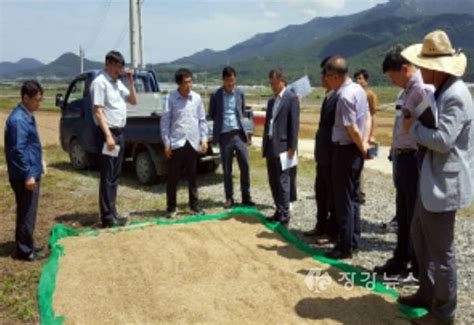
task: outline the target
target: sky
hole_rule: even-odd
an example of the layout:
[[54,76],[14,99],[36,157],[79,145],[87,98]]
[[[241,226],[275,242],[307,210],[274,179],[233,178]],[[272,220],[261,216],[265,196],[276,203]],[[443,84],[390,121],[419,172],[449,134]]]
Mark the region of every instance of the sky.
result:
[[[252,37],[257,33],[272,32],[292,24],[302,24],[314,18],[356,13],[388,0],[206,0],[143,0],[143,14],[145,53],[145,63],[168,62],[204,49],[223,50]],[[15,62],[22,58],[35,58],[47,64],[66,52],[79,53],[79,46],[84,47],[86,58],[102,62],[106,52],[112,49],[120,50],[128,62],[130,59],[128,18],[129,20],[129,0],[0,0],[0,62],[8,61]]]

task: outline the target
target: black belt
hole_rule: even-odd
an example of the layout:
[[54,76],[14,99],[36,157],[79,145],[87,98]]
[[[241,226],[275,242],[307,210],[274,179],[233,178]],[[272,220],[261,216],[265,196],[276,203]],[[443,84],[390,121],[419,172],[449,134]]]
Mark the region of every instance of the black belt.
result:
[[408,148],[396,148],[395,151],[397,155],[412,155],[416,153],[417,151],[416,149]]
[[356,144],[352,142],[353,143],[342,144],[338,142],[333,142],[331,143],[335,146],[343,147],[356,146],[357,148],[357,145]]
[[118,135],[122,133],[124,128],[109,128],[109,129],[114,135]]
[[236,129],[228,132],[223,133],[223,135],[229,136],[233,136],[241,134],[242,130],[240,129]]

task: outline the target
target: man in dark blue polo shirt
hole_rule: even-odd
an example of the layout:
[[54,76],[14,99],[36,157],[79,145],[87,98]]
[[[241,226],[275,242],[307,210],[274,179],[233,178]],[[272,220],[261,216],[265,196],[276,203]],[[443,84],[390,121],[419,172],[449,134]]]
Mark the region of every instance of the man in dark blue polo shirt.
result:
[[33,112],[38,110],[43,97],[43,89],[37,81],[26,81],[21,87],[21,101],[8,117],[5,127],[4,147],[7,163],[10,184],[14,192],[17,205],[16,234],[17,259],[32,261],[44,258],[37,253],[42,249],[34,246],[33,236],[39,199],[41,174],[43,173],[42,158],[42,149]]

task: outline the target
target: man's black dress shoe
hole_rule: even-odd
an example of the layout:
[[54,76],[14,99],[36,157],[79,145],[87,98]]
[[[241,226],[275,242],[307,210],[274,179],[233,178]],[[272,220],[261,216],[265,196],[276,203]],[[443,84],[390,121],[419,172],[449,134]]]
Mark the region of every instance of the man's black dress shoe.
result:
[[253,200],[252,202],[252,199],[245,199],[242,201],[242,205],[244,206],[248,206],[252,207],[256,206],[256,204]]
[[191,211],[192,211],[194,215],[203,215],[205,213],[203,209],[201,207],[197,206],[192,208],[191,207]]
[[46,256],[37,254],[38,253],[34,252],[29,255],[25,256],[19,255],[16,257],[19,261],[20,260],[31,262],[37,261],[41,260],[46,259]]
[[231,209],[234,205],[234,201],[231,197],[230,199],[227,199],[224,205],[224,208],[227,209]]
[[268,217],[264,218],[267,220],[265,221],[272,222],[280,222],[280,218],[278,216],[274,215],[272,217]]
[[394,259],[394,258],[390,258],[384,265],[374,267],[374,272],[381,275],[393,276],[396,275],[401,275],[407,272],[407,267],[406,263],[400,262]]
[[352,258],[352,252],[344,252],[338,249],[335,249],[325,254],[325,257],[333,259],[341,259]]
[[303,235],[306,236],[312,237],[313,236],[323,236],[324,234],[324,232],[316,227],[308,231],[303,232]]
[[102,227],[105,228],[109,228],[118,226],[119,227],[125,226],[127,223],[128,219],[123,217],[119,217],[111,220],[103,220],[102,223]]

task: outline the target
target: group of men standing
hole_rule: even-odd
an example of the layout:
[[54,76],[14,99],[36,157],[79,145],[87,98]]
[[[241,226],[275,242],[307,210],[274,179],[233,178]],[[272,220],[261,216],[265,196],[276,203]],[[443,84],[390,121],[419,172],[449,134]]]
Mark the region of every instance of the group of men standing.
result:
[[[440,30],[426,35],[423,43],[408,47],[396,46],[388,51],[383,62],[383,71],[392,82],[404,90],[398,97],[390,158],[394,163],[394,177],[396,189],[397,245],[393,256],[385,264],[375,268],[375,272],[393,275],[405,273],[410,267],[420,284],[417,294],[399,297],[400,303],[429,309],[429,314],[412,322],[419,324],[448,323],[453,322],[456,305],[456,271],[454,241],[454,229],[456,210],[470,205],[474,197],[474,109],[471,96],[461,77],[466,69],[466,56],[452,47],[447,35]],[[321,83],[326,90],[315,140],[317,224],[307,235],[325,237],[335,243],[334,249],[325,255],[330,258],[349,258],[359,249],[361,235],[360,206],[363,200],[360,194],[361,174],[374,134],[374,98],[364,88],[350,79],[347,61],[338,54],[324,59],[321,65]],[[5,149],[9,178],[17,203],[16,241],[18,258],[30,261],[40,259],[39,248],[32,243],[42,172],[42,151],[34,115],[39,108],[43,93],[41,85],[35,81],[26,81],[21,88],[21,102],[8,117],[5,129]],[[104,71],[92,82],[91,90],[100,160],[100,179],[99,202],[102,225],[108,227],[126,224],[126,219],[117,214],[116,199],[124,152],[123,128],[126,122],[126,103],[137,104],[137,96],[131,71],[124,70],[125,61],[119,52],[111,51],[106,56]],[[176,189],[183,168],[187,172],[190,209],[197,214],[204,213],[199,204],[196,180],[196,168],[199,154],[208,152],[208,129],[202,97],[192,90],[192,72],[186,69],[179,69],[174,76],[178,88],[168,94],[160,124],[165,156],[170,160],[167,187],[167,217],[176,216]],[[297,153],[300,118],[300,105],[298,97],[286,87],[287,80],[281,69],[272,69],[268,76],[273,95],[267,104],[262,149],[275,208],[274,214],[266,219],[287,227],[290,220],[292,169],[283,168],[282,155],[291,161]],[[250,191],[250,174],[248,146],[252,140],[244,128],[245,96],[236,86],[237,73],[231,66],[222,71],[223,86],[212,94],[209,101],[209,116],[214,121],[213,140],[220,150],[224,175],[225,209],[235,205],[232,178],[233,156],[237,157],[240,173],[242,205],[254,206]],[[427,125],[421,118],[427,111],[434,112],[434,125]],[[112,156],[103,152],[114,150],[120,146],[118,155]],[[128,87],[119,79],[124,74]],[[369,77],[361,71],[362,79]]]
[[[384,74],[396,85],[403,89],[396,101],[396,116],[389,159],[393,162],[394,180],[396,191],[397,244],[392,257],[383,265],[377,266],[374,270],[377,274],[406,276],[409,271],[419,282],[419,288],[414,295],[401,295],[398,300],[401,304],[424,308],[430,311],[424,316],[411,321],[415,324],[451,324],[454,320],[457,301],[457,289],[454,229],[456,210],[470,205],[474,198],[474,109],[470,92],[461,78],[465,71],[467,59],[461,50],[453,48],[446,33],[438,30],[426,35],[422,44],[415,44],[405,49],[401,44],[387,51],[382,67]],[[360,237],[360,196],[356,193],[360,185],[360,170],[367,155],[366,144],[371,142],[367,138],[368,124],[364,125],[362,115],[368,108],[360,90],[347,78],[346,63],[341,57],[336,56],[325,59],[321,64],[322,71],[321,82],[328,92],[322,106],[319,128],[316,135],[315,157],[317,164],[317,174],[315,186],[317,206],[317,227],[305,234],[320,237],[325,235],[336,244],[334,250],[328,253],[327,257],[340,258],[350,257],[357,249]]]

